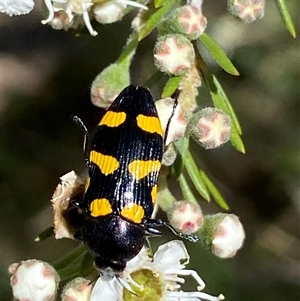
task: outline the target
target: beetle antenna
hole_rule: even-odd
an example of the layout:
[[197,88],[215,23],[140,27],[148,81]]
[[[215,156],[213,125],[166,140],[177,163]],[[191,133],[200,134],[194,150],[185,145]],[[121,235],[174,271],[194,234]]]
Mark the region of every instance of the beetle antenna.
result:
[[84,150],[86,164],[89,166],[89,152],[88,148],[89,138],[89,133],[87,129],[87,128],[83,122],[79,117],[75,115],[75,116],[72,117],[73,122],[80,127],[80,128],[84,133],[83,152]]
[[172,118],[175,114],[176,108],[178,104],[178,98],[180,94],[180,92],[177,88],[176,91],[171,95],[171,99],[172,98],[174,99],[174,103],[171,115],[169,119],[168,120],[166,127],[164,138],[164,146],[166,143],[168,134],[170,125]]

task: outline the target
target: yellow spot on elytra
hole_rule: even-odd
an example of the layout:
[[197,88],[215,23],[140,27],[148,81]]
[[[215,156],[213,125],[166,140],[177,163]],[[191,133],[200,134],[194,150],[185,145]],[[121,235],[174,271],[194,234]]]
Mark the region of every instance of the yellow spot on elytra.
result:
[[86,193],[88,188],[90,185],[90,177],[87,177],[86,181],[85,182],[85,186],[84,193]]
[[156,202],[157,190],[157,185],[154,185],[152,188],[151,193],[152,203],[154,204]]
[[101,198],[103,199],[96,199],[91,202],[90,207],[91,216],[95,217],[104,216],[109,214],[113,212],[112,211],[111,205],[107,199],[105,198]]
[[125,121],[126,117],[126,113],[124,112],[118,112],[108,111],[103,117],[100,122],[99,125],[106,125],[110,127],[117,127]]
[[150,173],[155,171],[159,171],[161,167],[161,162],[158,160],[152,161],[154,160],[143,161],[145,160],[135,160],[128,164],[128,169],[131,175],[137,180],[139,180],[145,177]]
[[135,203],[129,203],[123,208],[120,214],[125,218],[136,223],[141,223],[144,216],[144,211],[143,207]]
[[162,136],[163,136],[163,133],[161,124],[159,119],[157,118],[159,117],[148,116],[144,116],[146,115],[139,114],[136,119],[137,119],[137,125],[143,130],[150,133],[155,133],[155,132]]
[[120,165],[116,158],[113,157],[108,155],[104,155],[100,153],[93,150],[93,151],[90,152],[90,161],[94,163],[99,167],[101,171],[104,175],[108,175],[112,173],[119,168],[119,164]]

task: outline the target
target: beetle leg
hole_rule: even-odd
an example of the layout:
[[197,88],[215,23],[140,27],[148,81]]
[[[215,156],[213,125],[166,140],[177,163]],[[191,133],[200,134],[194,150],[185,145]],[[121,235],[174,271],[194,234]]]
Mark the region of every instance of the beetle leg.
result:
[[146,235],[156,236],[160,236],[162,235],[161,231],[151,226],[146,225],[145,229]]
[[173,226],[166,222],[160,219],[149,219],[148,221],[147,219],[146,225],[150,228],[149,226],[164,226],[168,228],[176,235],[180,237],[188,240],[192,242],[196,242],[199,241],[199,237],[195,235],[191,234],[185,234],[176,230]]

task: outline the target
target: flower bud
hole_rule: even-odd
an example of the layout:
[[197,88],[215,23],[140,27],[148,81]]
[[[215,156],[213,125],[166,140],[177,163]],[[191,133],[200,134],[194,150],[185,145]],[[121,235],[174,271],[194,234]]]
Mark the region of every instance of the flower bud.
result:
[[159,38],[155,45],[154,50],[154,59],[156,67],[162,72],[165,72],[171,75],[181,75],[185,73],[192,65],[195,58],[195,54],[193,46],[187,38],[182,35],[178,34],[169,34],[163,36]]
[[165,148],[162,160],[162,164],[165,166],[171,166],[175,161],[177,157],[177,153],[173,145],[174,144],[170,144]]
[[129,68],[129,64],[118,64],[114,63],[116,64],[112,64],[103,70],[95,79],[92,84],[91,91],[91,100],[94,105],[102,108],[107,109],[110,105],[124,88],[129,85],[130,81]]
[[186,5],[178,8],[172,13],[169,23],[171,30],[175,32],[183,35],[187,37],[188,39],[193,40],[197,39],[205,30],[207,25],[207,19],[203,15],[201,10],[194,6],[190,5]]
[[167,98],[161,99],[155,102],[155,103],[159,118],[161,122],[164,133],[166,133],[166,128],[169,121],[171,117],[171,120],[168,129],[167,137],[166,141],[166,145],[168,145],[172,142],[174,142],[184,137],[185,132],[187,125],[187,119],[183,110],[182,109],[180,104],[177,104],[173,115],[174,105],[174,99],[169,97]]
[[173,203],[173,207],[169,214],[169,220],[172,226],[173,226],[181,232],[185,234],[190,234],[195,232],[199,230],[203,223],[204,219],[201,209],[199,205],[195,203],[184,201],[178,201]]
[[259,19],[263,18],[264,14],[265,4],[265,0],[251,0],[247,1],[241,0],[229,0],[228,3],[228,11],[232,14],[237,17],[245,23],[251,23]]
[[76,301],[89,301],[90,299],[91,292],[93,287],[90,280],[80,277],[73,279],[64,286],[61,296],[61,301],[71,301],[69,300]]
[[200,144],[206,149],[212,149],[220,146],[228,141],[230,137],[231,123],[230,117],[220,110],[213,108],[209,107],[201,110],[195,114],[194,114],[189,123],[189,128],[191,136]]
[[208,215],[204,217],[204,223],[200,230],[200,240],[204,243],[207,248],[211,250],[213,254],[221,258],[230,258],[234,256],[238,250],[242,247],[245,237],[245,233],[242,225],[239,219],[236,215],[232,214],[219,213],[215,215]]
[[52,197],[51,201],[53,206],[54,214],[54,231],[56,239],[65,238],[69,238],[73,239],[74,234],[80,227],[83,220],[83,215],[78,213],[78,209],[71,204],[70,200],[75,199],[82,200],[84,192],[84,185],[82,180],[73,170],[60,178],[61,182],[56,188]]
[[33,259],[34,260],[29,260],[23,261],[19,263],[15,263],[9,266],[9,273],[12,274],[10,281],[11,286],[13,291],[13,295],[15,299],[19,300],[38,301],[50,301],[55,300],[57,290],[59,281],[59,277],[55,269],[50,265],[48,263]]
[[124,11],[126,7],[126,5],[122,3],[112,1],[110,2],[106,2],[94,5],[93,11],[95,18],[98,22],[102,24],[106,24],[113,23],[122,19],[124,15]]

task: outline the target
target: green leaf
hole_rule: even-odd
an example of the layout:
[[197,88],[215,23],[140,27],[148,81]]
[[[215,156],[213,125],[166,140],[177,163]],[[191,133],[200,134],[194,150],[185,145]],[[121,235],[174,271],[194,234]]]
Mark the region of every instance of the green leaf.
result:
[[222,208],[226,210],[230,209],[227,203],[216,187],[208,177],[203,170],[200,170],[201,177],[210,193],[213,197],[216,203]]
[[150,34],[153,29],[163,20],[165,16],[169,11],[172,7],[174,5],[179,1],[177,0],[167,0],[169,1],[164,1],[164,5],[154,12],[146,22],[138,34],[138,40],[140,41]]
[[54,228],[55,227],[51,226],[49,227],[42,232],[36,237],[34,241],[37,242],[43,241],[44,240],[54,235]]
[[95,270],[94,265],[94,259],[90,253],[88,252],[86,252],[83,257],[81,262],[80,269],[80,275],[83,277],[85,277],[89,275]]
[[183,153],[181,153],[179,149],[178,151],[179,151],[183,161],[184,166],[185,166],[189,176],[191,179],[196,189],[199,193],[205,200],[210,201],[210,198],[208,190],[207,190],[205,185],[202,180],[199,170],[192,156],[188,150]]
[[74,262],[78,260],[87,252],[86,248],[84,244],[80,244],[80,245],[68,253],[63,257],[59,259],[54,263],[52,264],[55,269],[62,269],[66,267]]
[[237,150],[243,154],[245,154],[246,150],[240,135],[232,128],[231,130],[230,141],[233,147]]
[[[294,38],[296,37],[296,32],[290,15],[287,7],[286,4],[285,0],[275,0],[276,3],[282,19],[284,22],[287,29]],[[299,14],[298,15],[299,17]]]
[[210,36],[205,33],[203,33],[199,38],[200,40],[220,67],[226,71],[228,73],[233,75],[238,76],[239,74],[238,70],[235,67],[226,54],[222,49],[217,43],[217,42],[213,40]]
[[166,1],[162,0],[154,0],[154,7],[157,8],[161,7],[164,3]]
[[178,178],[179,183],[182,193],[184,200],[198,204],[198,203],[194,195],[189,186],[185,177],[183,173],[182,172]]
[[183,77],[183,75],[179,76],[177,76],[169,78],[169,79],[165,85],[161,96],[163,98],[169,97],[175,92],[179,85]]

